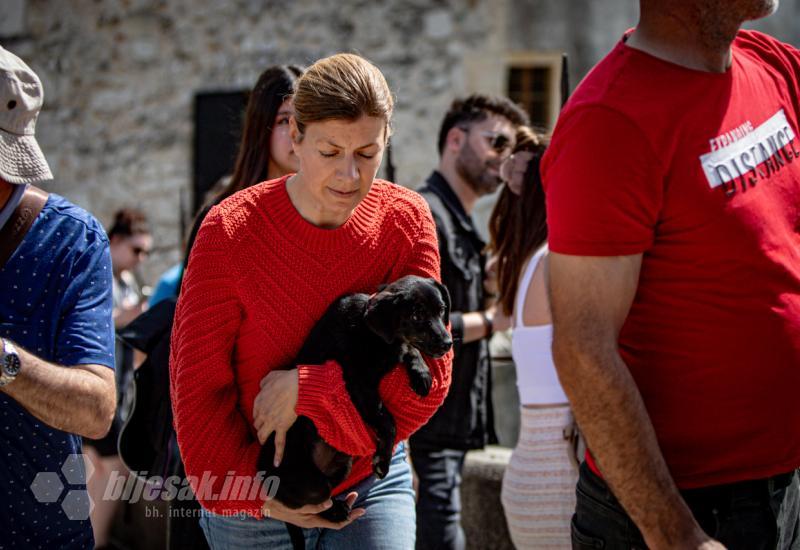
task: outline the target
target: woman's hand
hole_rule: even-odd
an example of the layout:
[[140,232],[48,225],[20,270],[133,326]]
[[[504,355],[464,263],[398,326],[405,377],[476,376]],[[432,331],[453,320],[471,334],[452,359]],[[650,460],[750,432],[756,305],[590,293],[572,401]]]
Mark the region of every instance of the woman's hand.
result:
[[257,430],[259,442],[263,445],[271,433],[275,431],[275,449],[274,464],[277,468],[282,460],[286,438],[286,433],[296,420],[297,416],[295,412],[298,396],[298,372],[296,368],[288,371],[280,370],[272,371],[262,379],[260,392],[256,397],[253,408],[254,426]]
[[[304,528],[323,528],[339,530],[365,514],[365,509],[361,508],[353,509],[348,519],[339,523],[334,523],[319,516],[321,512],[328,509],[332,504],[331,499],[320,505],[307,505],[297,509],[291,509],[274,499],[267,499],[262,507],[263,514],[267,517],[295,525]],[[358,494],[352,491],[346,498],[347,506],[352,506]]]
[[523,180],[529,164],[534,159],[534,153],[531,151],[518,151],[507,158],[501,167],[501,176],[512,193],[518,196],[522,193],[524,186],[531,183]]

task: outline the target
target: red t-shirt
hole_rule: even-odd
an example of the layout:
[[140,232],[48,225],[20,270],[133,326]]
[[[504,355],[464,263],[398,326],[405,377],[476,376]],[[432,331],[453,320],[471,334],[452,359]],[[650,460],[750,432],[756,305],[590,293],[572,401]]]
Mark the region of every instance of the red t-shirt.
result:
[[620,353],[636,381],[655,428],[662,451],[679,488],[690,488],[765,477],[800,467],[800,408],[796,404],[800,383],[800,140],[797,136],[800,86],[800,51],[757,32],[741,31],[733,44],[733,64],[723,75],[681,68],[621,43],[588,74],[564,109],[542,166],[547,199],[550,250],[561,254],[599,256],[643,254],[638,290],[619,338]]

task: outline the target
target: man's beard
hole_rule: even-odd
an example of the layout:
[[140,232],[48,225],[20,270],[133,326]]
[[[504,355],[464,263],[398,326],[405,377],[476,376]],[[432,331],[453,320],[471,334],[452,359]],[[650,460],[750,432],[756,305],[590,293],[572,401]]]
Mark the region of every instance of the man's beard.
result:
[[779,0],[754,0],[749,3],[747,14],[745,14],[748,20],[756,20],[773,14],[778,8],[779,4]]
[[700,25],[704,43],[713,48],[728,48],[734,39],[740,27],[745,21],[756,20],[771,15],[777,8],[780,0],[703,0],[695,5],[695,16]]
[[487,162],[485,163],[481,162],[473,149],[468,142],[465,142],[455,162],[455,167],[456,171],[459,175],[476,194],[480,196],[486,195],[494,192],[502,182],[499,176],[499,166],[493,166],[498,169],[498,173],[494,175],[488,172],[488,168],[493,165]]

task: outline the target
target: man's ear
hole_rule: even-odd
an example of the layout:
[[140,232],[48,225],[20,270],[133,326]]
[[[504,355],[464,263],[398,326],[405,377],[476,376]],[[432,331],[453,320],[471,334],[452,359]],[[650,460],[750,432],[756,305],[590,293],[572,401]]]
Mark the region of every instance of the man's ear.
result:
[[460,151],[466,138],[466,132],[459,127],[455,126],[448,131],[445,142],[445,148],[455,152]]
[[395,300],[393,295],[388,293],[379,293],[375,297],[371,298],[368,304],[365,316],[365,320],[367,327],[383,339],[387,343],[391,343],[395,337],[395,315],[392,314],[392,306]]
[[449,293],[447,289],[443,284],[438,281],[434,279],[430,279],[439,291],[441,297],[445,304],[445,311],[444,324],[448,325],[450,321],[450,315],[451,303]]

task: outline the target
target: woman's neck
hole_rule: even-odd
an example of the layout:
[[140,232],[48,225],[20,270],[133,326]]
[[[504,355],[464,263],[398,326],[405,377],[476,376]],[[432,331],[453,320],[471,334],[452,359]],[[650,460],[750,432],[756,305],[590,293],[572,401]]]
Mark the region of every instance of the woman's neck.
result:
[[270,158],[268,162],[267,171],[267,180],[270,181],[281,177],[287,175],[288,172],[284,170],[280,167]]
[[344,215],[327,211],[320,205],[314,199],[310,194],[306,192],[303,183],[302,176],[299,172],[288,178],[286,182],[287,193],[292,204],[303,219],[316,226],[325,229],[336,229],[345,223],[352,212],[348,212]]

